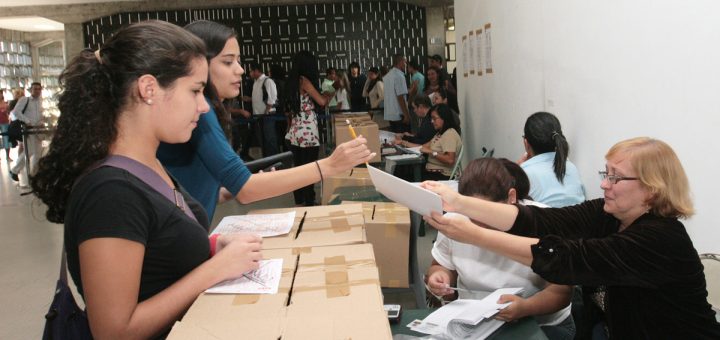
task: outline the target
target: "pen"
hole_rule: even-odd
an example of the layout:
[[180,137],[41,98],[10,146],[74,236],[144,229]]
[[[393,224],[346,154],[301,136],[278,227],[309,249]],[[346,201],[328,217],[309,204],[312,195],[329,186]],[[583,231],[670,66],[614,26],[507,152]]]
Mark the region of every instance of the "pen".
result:
[[[346,122],[348,126],[351,135],[355,140],[357,137],[356,133],[355,131],[351,124],[349,119],[346,119]],[[368,166],[368,164],[369,163],[365,162],[366,166]]]
[[471,292],[473,291],[467,289],[455,287],[445,287],[448,289],[456,291]]

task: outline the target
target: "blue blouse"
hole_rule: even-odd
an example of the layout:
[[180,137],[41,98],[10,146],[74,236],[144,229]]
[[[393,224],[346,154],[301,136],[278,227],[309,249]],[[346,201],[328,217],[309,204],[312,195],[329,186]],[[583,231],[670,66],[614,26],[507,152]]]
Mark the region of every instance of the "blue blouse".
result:
[[171,144],[161,143],[156,155],[163,165],[178,181],[189,194],[203,205],[211,222],[218,202],[219,189],[222,185],[235,197],[251,176],[251,173],[242,160],[232,149],[225,136],[209,99],[210,111],[200,116],[197,126],[193,131],[191,138],[188,142],[180,144]]
[[574,164],[566,160],[566,173],[562,183],[559,182],[554,172],[553,167],[555,152],[547,152],[533,157],[522,163],[521,166],[528,176],[530,183],[530,195],[534,201],[543,203],[552,207],[561,207],[573,205],[583,202],[585,199],[584,188],[578,171]]

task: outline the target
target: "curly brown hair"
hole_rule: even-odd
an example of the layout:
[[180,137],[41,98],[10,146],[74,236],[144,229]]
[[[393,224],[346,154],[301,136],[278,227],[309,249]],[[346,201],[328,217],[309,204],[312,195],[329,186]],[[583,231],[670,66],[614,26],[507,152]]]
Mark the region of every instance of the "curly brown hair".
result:
[[205,56],[205,47],[200,39],[178,26],[166,22],[151,20],[130,25],[117,31],[97,53],[86,49],[73,59],[59,77],[63,88],[58,104],[61,115],[47,155],[40,159],[37,173],[31,179],[31,185],[35,195],[48,206],[46,215],[49,222],[64,223],[66,205],[75,180],[95,164],[106,157],[117,136],[117,120],[124,108],[138,99],[130,90],[133,83],[141,76],[147,74],[153,75],[164,89],[171,86],[177,79],[191,74],[191,60]]

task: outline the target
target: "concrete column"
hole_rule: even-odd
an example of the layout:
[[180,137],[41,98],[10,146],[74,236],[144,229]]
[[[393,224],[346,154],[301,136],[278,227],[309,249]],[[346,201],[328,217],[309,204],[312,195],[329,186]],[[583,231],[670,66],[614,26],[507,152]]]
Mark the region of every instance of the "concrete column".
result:
[[83,39],[82,24],[80,23],[64,23],[65,41],[65,45],[66,61],[68,62],[71,60],[80,52],[85,48]]
[[427,41],[428,49],[428,55],[432,56],[436,54],[441,55],[445,61],[445,36],[444,17],[443,6],[436,6],[434,7],[427,7],[426,10]]

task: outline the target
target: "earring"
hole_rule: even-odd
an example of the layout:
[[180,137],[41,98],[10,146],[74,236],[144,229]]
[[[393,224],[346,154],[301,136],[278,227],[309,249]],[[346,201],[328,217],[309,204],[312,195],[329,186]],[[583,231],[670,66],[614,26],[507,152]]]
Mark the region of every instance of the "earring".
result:
[[151,105],[153,104],[153,100],[151,99],[146,99],[145,101],[147,105]]

